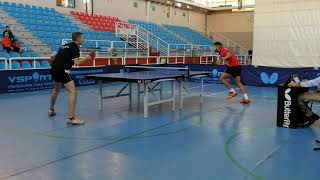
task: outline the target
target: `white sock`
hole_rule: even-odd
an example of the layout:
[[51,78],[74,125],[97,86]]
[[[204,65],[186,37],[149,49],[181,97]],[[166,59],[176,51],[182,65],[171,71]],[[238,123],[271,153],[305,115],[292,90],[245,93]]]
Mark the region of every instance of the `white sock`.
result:
[[244,99],[249,99],[248,96],[248,94],[246,92],[244,95]]
[[228,90],[232,93],[233,93],[236,91],[232,88]]

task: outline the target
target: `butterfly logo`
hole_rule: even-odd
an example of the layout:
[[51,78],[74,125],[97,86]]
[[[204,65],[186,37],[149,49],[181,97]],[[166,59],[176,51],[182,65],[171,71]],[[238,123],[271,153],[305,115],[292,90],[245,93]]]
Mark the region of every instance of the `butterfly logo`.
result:
[[279,77],[278,73],[272,73],[270,77],[267,73],[263,72],[262,72],[260,76],[261,79],[264,84],[275,84],[277,81]]
[[285,92],[285,98],[289,101],[291,101],[291,96],[288,94],[292,91],[291,90],[289,87]]

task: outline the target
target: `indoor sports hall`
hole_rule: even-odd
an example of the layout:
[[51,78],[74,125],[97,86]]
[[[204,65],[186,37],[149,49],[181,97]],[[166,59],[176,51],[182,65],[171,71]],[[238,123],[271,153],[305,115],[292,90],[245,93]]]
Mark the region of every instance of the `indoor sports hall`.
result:
[[0,0],[0,28],[2,32],[0,52],[0,180],[198,180],[318,180],[320,176],[318,168],[320,160],[320,103],[320,30],[320,0],[93,0]]

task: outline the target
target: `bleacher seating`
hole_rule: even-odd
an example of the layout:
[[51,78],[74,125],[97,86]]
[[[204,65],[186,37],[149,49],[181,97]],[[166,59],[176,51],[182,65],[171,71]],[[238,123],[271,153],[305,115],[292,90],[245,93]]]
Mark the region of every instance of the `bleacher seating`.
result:
[[132,24],[136,24],[150,32],[161,39],[169,44],[171,44],[171,48],[183,48],[183,46],[177,46],[174,44],[187,44],[187,43],[181,40],[173,34],[162,27],[156,24],[149,22],[148,22],[137,20],[130,19],[128,22]]
[[70,11],[70,14],[74,16],[80,20],[82,20],[85,24],[93,26],[92,27],[92,29],[96,30],[107,31],[115,32],[115,22],[119,20],[117,17],[112,17],[100,15],[83,13],[84,12]]
[[165,25],[165,27],[169,29],[171,31],[177,34],[186,39],[192,43],[196,45],[208,45],[212,46],[213,42],[207,37],[198,32],[187,27],[171,25]]
[[12,61],[11,65],[11,69],[21,69],[21,67],[20,63],[16,61]]
[[[26,4],[22,4],[3,2],[2,5],[4,11],[9,13],[13,17],[17,18],[17,22],[21,24],[25,25],[26,29],[33,32],[35,37],[40,38],[44,44],[52,45],[51,46],[52,51],[57,51],[62,43],[62,39],[71,39],[72,32],[78,31],[84,33],[84,39],[92,41],[85,41],[84,46],[96,46],[111,47],[111,41],[120,41],[113,45],[119,48],[129,47],[129,45],[116,36],[113,32],[82,29],[80,28],[68,18],[54,9],[52,8],[37,6]],[[38,56],[38,54],[34,52],[30,52],[23,57],[30,56]],[[112,22],[119,20],[116,18],[111,18]],[[91,40],[100,40],[95,42]],[[113,25],[113,31],[114,29],[114,23]],[[110,19],[109,17],[108,23]]]
[[5,62],[4,61],[0,61],[0,70],[4,70],[5,68]]

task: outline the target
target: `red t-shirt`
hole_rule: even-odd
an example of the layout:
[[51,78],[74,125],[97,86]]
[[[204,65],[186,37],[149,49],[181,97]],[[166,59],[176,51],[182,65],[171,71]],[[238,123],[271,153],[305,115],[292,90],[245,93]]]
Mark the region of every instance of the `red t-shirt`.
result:
[[240,66],[241,64],[241,63],[233,53],[227,48],[222,48],[219,53],[219,55],[222,57],[224,57],[228,54],[226,53],[230,53],[231,55],[231,57],[230,58],[226,60],[228,66],[231,67]]

